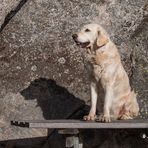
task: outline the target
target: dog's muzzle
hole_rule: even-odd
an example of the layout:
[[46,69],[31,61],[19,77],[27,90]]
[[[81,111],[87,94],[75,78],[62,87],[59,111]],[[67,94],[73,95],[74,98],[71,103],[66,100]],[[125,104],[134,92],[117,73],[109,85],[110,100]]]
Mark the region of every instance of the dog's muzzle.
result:
[[87,42],[83,42],[83,43],[79,41],[78,40],[78,35],[77,34],[73,34],[72,37],[75,42],[77,45],[82,47],[83,48],[87,47],[90,43],[89,41]]

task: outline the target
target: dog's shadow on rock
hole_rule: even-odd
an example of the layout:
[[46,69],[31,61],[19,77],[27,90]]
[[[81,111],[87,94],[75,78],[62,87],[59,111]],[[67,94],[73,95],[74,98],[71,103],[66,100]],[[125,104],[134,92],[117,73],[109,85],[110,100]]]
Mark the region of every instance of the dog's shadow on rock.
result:
[[22,96],[24,96],[25,99],[28,100],[36,99],[38,104],[37,105],[42,108],[44,118],[47,120],[50,119],[57,119],[74,118],[78,118],[82,119],[82,117],[85,113],[84,108],[86,108],[85,102],[76,97],[72,94],[65,88],[61,86],[58,85],[55,80],[43,78],[39,78],[31,82],[29,86],[25,89],[20,92]]

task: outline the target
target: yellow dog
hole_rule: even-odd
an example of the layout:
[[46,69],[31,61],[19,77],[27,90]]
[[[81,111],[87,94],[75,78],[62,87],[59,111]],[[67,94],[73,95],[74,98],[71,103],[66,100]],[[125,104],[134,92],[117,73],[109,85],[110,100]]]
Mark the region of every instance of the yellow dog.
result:
[[88,115],[83,117],[86,120],[95,120],[96,116],[96,111],[98,92],[97,84],[100,81],[105,93],[104,103],[103,110],[103,114],[99,116],[100,121],[105,122],[109,122],[111,121],[111,117],[115,119],[133,119],[133,117],[137,116],[139,111],[139,107],[137,101],[135,92],[131,90],[131,89],[128,76],[122,65],[120,55],[115,45],[110,39],[109,35],[108,34],[100,25],[96,24],[88,24],[83,27],[80,32],[77,33],[72,36],[77,45],[78,45],[83,48],[86,48],[90,59],[89,59],[93,67],[92,74],[93,75],[90,86],[91,86],[91,107],[90,111]]

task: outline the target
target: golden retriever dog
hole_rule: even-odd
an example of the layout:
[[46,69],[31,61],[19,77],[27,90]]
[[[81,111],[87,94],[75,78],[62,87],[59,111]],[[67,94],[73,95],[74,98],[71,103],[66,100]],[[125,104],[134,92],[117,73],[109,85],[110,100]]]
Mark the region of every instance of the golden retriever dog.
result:
[[88,24],[83,27],[80,31],[75,34],[72,35],[73,38],[77,45],[83,48],[87,48],[87,54],[90,62],[93,68],[92,71],[92,75],[90,87],[91,89],[91,108],[89,114],[86,116],[84,116],[84,120],[95,120],[96,118],[96,110],[98,94],[98,84],[100,81],[100,85],[101,84],[105,94],[104,98],[103,113],[99,116],[99,120],[102,122],[110,122],[112,118],[115,119],[132,119],[137,116],[139,111],[139,107],[137,101],[135,92],[131,89],[128,76],[122,65],[120,55],[116,46],[111,40],[107,32],[100,25],[96,24]]

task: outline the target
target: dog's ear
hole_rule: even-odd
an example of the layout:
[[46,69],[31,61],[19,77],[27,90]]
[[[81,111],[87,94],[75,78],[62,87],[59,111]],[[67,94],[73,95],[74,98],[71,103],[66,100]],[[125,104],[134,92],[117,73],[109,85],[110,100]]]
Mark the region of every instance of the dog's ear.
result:
[[106,43],[110,40],[103,34],[99,32],[101,31],[98,32],[97,45],[98,47],[105,46],[103,45],[108,44]]

